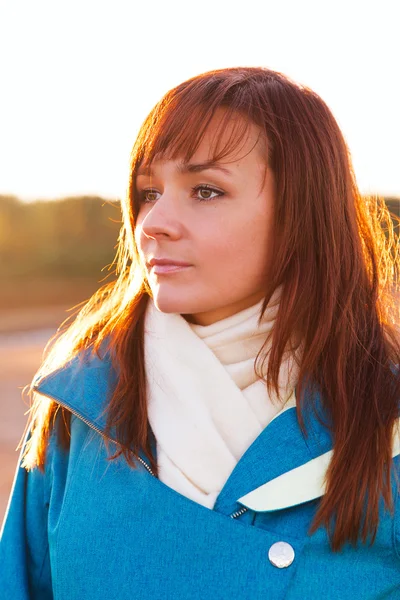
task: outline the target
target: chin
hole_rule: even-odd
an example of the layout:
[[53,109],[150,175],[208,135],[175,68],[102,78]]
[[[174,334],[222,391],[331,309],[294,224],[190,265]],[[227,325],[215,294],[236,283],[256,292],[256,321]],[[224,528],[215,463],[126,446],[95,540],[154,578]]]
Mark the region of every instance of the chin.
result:
[[177,298],[161,298],[158,296],[154,296],[154,304],[158,310],[164,313],[174,313],[179,314],[183,313],[187,311],[187,302],[181,299]]
[[194,314],[198,312],[202,312],[205,308],[200,307],[198,299],[192,300],[183,297],[183,294],[180,295],[176,294],[167,294],[153,293],[154,304],[158,310],[164,313],[187,314]]

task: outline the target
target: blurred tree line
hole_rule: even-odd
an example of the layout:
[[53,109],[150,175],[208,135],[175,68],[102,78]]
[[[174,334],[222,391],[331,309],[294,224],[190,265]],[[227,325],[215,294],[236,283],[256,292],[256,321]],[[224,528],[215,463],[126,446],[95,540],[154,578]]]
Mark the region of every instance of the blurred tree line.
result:
[[27,305],[59,303],[69,303],[93,293],[100,285],[113,279],[112,270],[107,269],[115,257],[118,235],[121,224],[120,203],[97,197],[87,196],[66,198],[55,201],[38,201],[26,203],[13,196],[0,196],[0,290],[0,308]]
[[57,201],[43,201],[24,203],[13,197],[0,196],[0,278],[10,278],[31,276],[76,275],[90,275],[98,271],[113,259],[121,219],[119,203],[107,201],[96,197],[81,197],[67,198]]
[[[68,303],[92,294],[100,285],[113,279],[112,270],[107,269],[115,257],[117,240],[121,222],[120,202],[89,196],[65,198],[57,201],[40,201],[25,203],[12,196],[0,196],[0,290],[0,308],[26,305],[49,304],[60,302]],[[391,212],[400,216],[400,201],[397,197],[384,199]]]

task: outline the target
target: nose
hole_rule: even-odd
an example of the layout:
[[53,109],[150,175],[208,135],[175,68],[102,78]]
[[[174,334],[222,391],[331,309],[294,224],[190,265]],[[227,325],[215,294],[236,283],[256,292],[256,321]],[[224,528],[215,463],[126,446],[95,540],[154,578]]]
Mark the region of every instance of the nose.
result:
[[176,203],[170,195],[163,194],[163,196],[154,203],[141,221],[141,229],[143,234],[147,237],[156,239],[162,237],[166,237],[174,239],[179,238],[181,233],[182,224]]

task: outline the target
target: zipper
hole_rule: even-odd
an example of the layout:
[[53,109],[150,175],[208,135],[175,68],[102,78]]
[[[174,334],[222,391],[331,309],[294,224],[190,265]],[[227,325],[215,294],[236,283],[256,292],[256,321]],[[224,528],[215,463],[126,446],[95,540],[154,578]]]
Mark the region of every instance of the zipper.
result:
[[[101,435],[105,437],[114,443],[118,445],[118,443],[115,439],[110,436],[105,434],[101,429],[95,426],[92,422],[88,420],[79,413],[73,409],[68,405],[50,395],[45,393],[41,391],[36,387],[32,388],[39,394],[48,398],[54,401],[68,410],[73,414],[80,419],[89,427]],[[151,475],[157,478],[149,465],[140,456],[135,454],[135,456],[148,471]],[[229,516],[233,519],[237,518],[249,509],[247,507],[243,507]]]
[[230,517],[234,519],[235,518],[239,517],[241,515],[245,512],[249,510],[248,509],[247,507],[242,507],[241,509],[231,514]]
[[[73,409],[68,405],[50,395],[45,393],[34,387],[33,389],[39,394],[48,398],[56,402],[68,410],[83,421],[86,425],[101,435],[105,437],[114,443],[118,445],[118,443],[115,439],[104,433],[101,429],[97,427],[91,422],[85,418],[79,413]],[[134,455],[142,464],[149,472],[152,476],[156,477],[156,476],[149,465],[138,455],[134,454]]]

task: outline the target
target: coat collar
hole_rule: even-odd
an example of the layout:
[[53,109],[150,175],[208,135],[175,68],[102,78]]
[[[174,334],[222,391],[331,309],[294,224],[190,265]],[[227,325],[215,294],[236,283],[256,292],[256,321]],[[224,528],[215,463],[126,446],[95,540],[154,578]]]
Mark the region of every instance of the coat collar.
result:
[[[324,494],[324,478],[332,453],[332,438],[329,428],[329,423],[325,423],[321,400],[318,393],[307,390],[304,406],[309,407],[314,406],[316,411],[305,409],[304,416],[306,431],[304,436],[298,421],[296,408],[291,408],[279,414],[261,432],[238,461],[217,498],[214,511],[231,514],[243,506],[259,512],[278,510],[313,500]],[[110,355],[106,353],[102,357],[84,352],[79,354],[66,364],[43,378],[34,388],[39,394],[52,398],[99,432],[103,432],[106,424],[106,409],[118,379],[118,374],[112,364]],[[394,442],[393,455],[400,454],[400,435]],[[156,457],[156,442],[151,430],[152,438],[152,451]],[[144,454],[139,452],[141,459],[146,461]],[[116,440],[115,429],[110,435]]]
[[[91,352],[84,351],[79,353],[63,366],[47,375],[33,386],[35,391],[40,394],[49,397],[68,409],[83,420],[90,426],[103,432],[106,424],[106,412],[108,403],[117,384],[118,374],[112,363],[110,353],[105,351],[100,357]],[[111,434],[115,441],[115,430]]]

